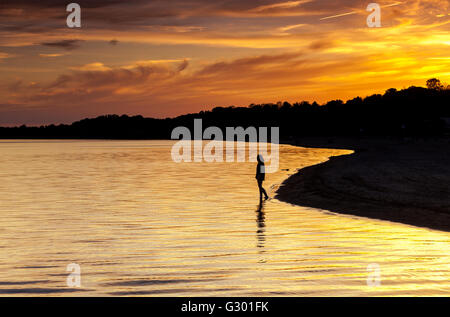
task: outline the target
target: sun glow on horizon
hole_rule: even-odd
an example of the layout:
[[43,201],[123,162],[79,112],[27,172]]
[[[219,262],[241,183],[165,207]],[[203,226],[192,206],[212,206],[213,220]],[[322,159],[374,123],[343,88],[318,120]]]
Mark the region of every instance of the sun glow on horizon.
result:
[[450,17],[448,12],[450,5],[446,0],[379,1],[382,11],[382,27],[373,29],[366,26],[366,3],[362,1],[343,1],[339,3],[313,0],[297,1],[232,1],[227,5],[219,3],[204,5],[206,0],[196,0],[189,4],[165,5],[156,1],[131,1],[127,5],[119,3],[112,5],[100,0],[97,8],[83,7],[83,23],[81,29],[68,29],[61,20],[59,6],[44,7],[33,1],[24,1],[19,6],[10,1],[0,8],[3,23],[0,30],[0,125],[70,122],[80,118],[110,113],[140,114],[155,117],[167,117],[221,106],[283,101],[295,102],[305,100],[322,103],[334,99],[349,99],[383,92],[390,87],[399,89],[411,86],[424,86],[426,80],[433,77],[449,82]]

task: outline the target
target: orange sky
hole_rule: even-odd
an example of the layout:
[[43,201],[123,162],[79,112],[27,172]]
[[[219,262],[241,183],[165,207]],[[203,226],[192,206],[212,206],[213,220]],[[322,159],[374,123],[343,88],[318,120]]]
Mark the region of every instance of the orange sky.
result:
[[75,1],[82,7],[82,28],[73,30],[66,26],[66,5],[71,1],[51,0],[16,0],[0,2],[0,125],[66,123],[83,118],[112,113],[140,114],[155,117],[165,117],[223,106],[282,101],[295,102],[305,100],[323,102],[332,99],[345,99],[383,92],[390,87],[405,88],[412,85],[423,86],[428,78],[437,77],[446,82],[450,82],[450,2],[446,0],[380,1],[382,28],[367,28],[365,7],[372,1],[350,0],[335,1],[315,0],[284,1],[278,0],[186,0],[158,1],[132,0],[103,0]]

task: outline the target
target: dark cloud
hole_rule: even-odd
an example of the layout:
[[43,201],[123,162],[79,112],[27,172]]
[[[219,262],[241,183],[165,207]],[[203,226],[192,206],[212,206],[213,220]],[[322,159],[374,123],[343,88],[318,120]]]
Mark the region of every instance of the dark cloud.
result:
[[275,55],[264,55],[253,57],[240,58],[229,62],[220,62],[214,63],[205,67],[196,74],[202,76],[218,75],[223,76],[226,74],[231,74],[236,75],[240,73],[250,73],[258,69],[265,68],[274,67],[274,65],[281,65],[286,66],[286,63],[295,60],[303,55],[295,52],[296,53],[286,53]]
[[60,48],[68,50],[72,50],[78,48],[83,41],[81,40],[74,39],[72,40],[62,40],[53,42],[49,42],[39,43],[42,45],[52,47]]
[[[26,7],[43,8],[53,8],[55,7],[64,8],[71,2],[66,0],[41,0],[37,1],[33,0],[4,0],[0,5],[0,9],[11,8],[22,8]],[[79,4],[83,8],[95,8],[104,7],[112,5],[119,4],[125,2],[122,0],[78,0],[75,2]],[[132,3],[144,3],[148,1],[143,0],[127,0],[127,2]]]
[[189,65],[189,64],[188,60],[184,60],[182,63],[181,62],[177,68],[177,71],[180,72],[186,69]]
[[[194,17],[201,18],[222,15],[231,15],[251,9],[260,5],[275,3],[275,0],[254,0],[250,1],[230,0],[215,1],[203,0],[173,0],[169,1],[155,0],[76,0],[81,7],[83,28],[117,30],[129,30],[141,28],[145,29],[149,26],[185,26],[194,25],[198,22],[188,19]],[[66,7],[71,1],[59,0],[45,0],[39,1],[29,0],[7,1],[1,0],[0,5],[0,32],[17,33],[23,32],[34,33],[43,33],[66,29],[65,21],[67,16]]]
[[[157,27],[165,28],[170,33],[170,27],[202,27],[221,31],[236,23],[238,18],[246,19],[253,18],[242,24],[259,28],[256,18],[262,18],[276,16],[286,19],[301,16],[301,21],[297,22],[293,21],[286,23],[295,23],[317,24],[320,17],[331,16],[349,12],[358,12],[366,15],[367,0],[342,0],[338,1],[318,0],[213,0],[173,0],[169,1],[157,0],[77,0],[82,9],[82,24],[84,29],[97,30],[124,30],[128,31],[139,30],[150,31],[161,30]],[[12,33],[26,32],[35,33],[42,33],[66,29],[65,20],[67,14],[65,8],[70,1],[60,0],[50,0],[34,1],[30,0],[8,1],[3,0],[0,4],[0,16],[1,26],[0,30]],[[414,0],[397,7],[383,9],[383,13],[386,18],[390,18],[412,14],[405,9],[415,8],[423,8],[429,11],[435,7],[441,7],[443,12],[448,8],[448,0],[431,0],[427,1]],[[330,24],[338,22],[342,24],[348,21],[350,27],[355,27],[354,20],[365,22],[361,17],[348,16],[322,21],[322,24]],[[273,23],[272,19],[261,24],[261,30]],[[392,4],[392,0],[379,0],[381,5]],[[225,19],[234,19],[232,23],[228,23]],[[171,31],[176,33],[176,28]],[[282,23],[281,19],[277,22]]]
[[[95,21],[101,21],[112,24],[120,23],[129,24],[137,23],[140,21],[155,18],[183,18],[195,16],[199,17],[204,16],[220,16],[245,15],[246,11],[249,16],[260,15],[262,16],[274,14],[291,13],[296,10],[303,10],[304,3],[288,0],[284,1],[276,0],[253,0],[249,1],[235,0],[192,0],[188,1],[182,0],[173,0],[169,1],[157,0],[77,0],[76,2],[81,6],[84,19]],[[0,5],[0,16],[17,17],[23,16],[24,14],[46,18],[63,17],[66,13],[65,9],[70,1],[60,0],[43,0],[39,1],[29,0],[20,0],[18,1],[3,1]],[[322,6],[329,5],[322,2]]]
[[149,65],[135,65],[132,67],[115,68],[107,70],[86,70],[76,71],[72,73],[60,75],[55,81],[48,86],[44,88],[46,92],[50,92],[56,88],[67,88],[71,89],[76,88],[87,88],[91,89],[93,87],[99,88],[106,87],[113,89],[122,87],[146,84],[150,80],[163,80],[171,78],[187,68],[189,63],[185,60],[174,67],[170,67],[166,65],[151,64]]
[[309,47],[312,50],[321,50],[333,47],[334,43],[332,41],[324,40],[318,40],[320,41],[315,41],[310,44]]

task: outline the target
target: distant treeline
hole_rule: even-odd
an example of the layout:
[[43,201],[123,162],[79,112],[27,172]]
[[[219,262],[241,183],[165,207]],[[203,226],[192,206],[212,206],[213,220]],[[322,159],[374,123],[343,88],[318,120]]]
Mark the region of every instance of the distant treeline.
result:
[[402,90],[390,89],[383,95],[376,94],[363,99],[359,97],[347,101],[335,100],[322,105],[306,102],[291,104],[287,102],[274,104],[251,105],[247,107],[217,107],[212,110],[165,119],[145,118],[141,116],[107,115],[91,119],[85,119],[69,125],[50,125],[38,127],[18,127],[0,128],[0,138],[60,138],[103,139],[170,139],[172,130],[176,127],[183,126],[193,129],[193,121],[197,118],[203,119],[203,127],[216,126],[222,128],[229,127],[280,127],[280,135],[282,139],[299,136],[436,136],[448,134],[448,118],[450,118],[450,89],[437,85],[433,82],[427,81],[428,88],[412,87]]

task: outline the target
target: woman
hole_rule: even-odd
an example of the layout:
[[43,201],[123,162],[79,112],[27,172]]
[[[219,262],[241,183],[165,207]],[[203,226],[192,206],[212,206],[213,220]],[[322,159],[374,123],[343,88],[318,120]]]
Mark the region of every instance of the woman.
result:
[[260,201],[262,201],[262,195],[264,194],[266,201],[269,197],[265,190],[262,186],[262,184],[265,179],[265,169],[264,160],[262,156],[262,155],[259,154],[257,157],[258,165],[257,164],[256,177],[259,189],[260,197]]

